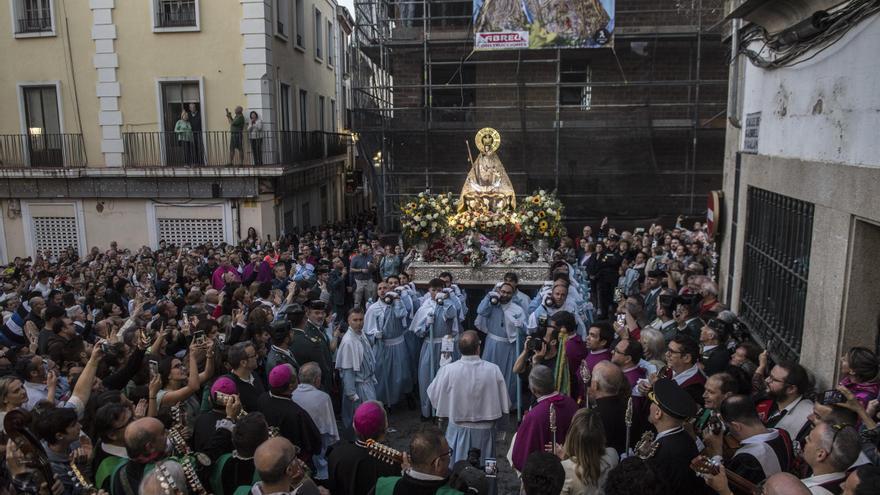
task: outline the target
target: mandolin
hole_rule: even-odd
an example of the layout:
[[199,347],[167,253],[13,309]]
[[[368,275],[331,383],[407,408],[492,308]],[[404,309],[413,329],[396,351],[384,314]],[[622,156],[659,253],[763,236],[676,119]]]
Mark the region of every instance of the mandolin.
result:
[[22,462],[25,466],[33,470],[36,478],[37,486],[43,483],[50,487],[54,484],[54,474],[48,457],[40,441],[29,428],[31,421],[31,414],[25,410],[16,409],[7,413],[4,420],[4,428],[8,436],[15,444],[21,452],[23,457]]
[[75,463],[71,460],[69,474],[75,481],[76,486],[79,488],[81,494],[88,495],[96,495],[100,491],[88,480]]
[[386,463],[400,465],[403,463],[404,458],[402,453],[388,446],[375,441],[376,440],[368,439],[365,443],[368,453],[375,458]]
[[[726,470],[726,475],[733,492],[745,495],[760,495],[763,491],[755,484],[732,471]],[[705,456],[701,455],[694,458],[691,462],[690,466],[692,470],[702,475],[719,475],[721,463],[713,460]]]

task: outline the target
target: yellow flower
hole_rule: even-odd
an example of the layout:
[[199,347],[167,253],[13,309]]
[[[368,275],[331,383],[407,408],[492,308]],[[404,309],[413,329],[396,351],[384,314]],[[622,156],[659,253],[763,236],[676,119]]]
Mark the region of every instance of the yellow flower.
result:
[[422,235],[423,238],[428,238],[429,236],[430,235],[426,232],[423,232]]
[[464,230],[464,226],[460,225],[457,226],[457,231],[462,232]]
[[548,222],[546,221],[541,221],[539,224],[539,230],[542,232],[546,231],[548,227]]
[[539,211],[538,214],[539,217],[544,218],[546,214],[545,213],[544,211]]
[[535,204],[539,204],[540,202],[540,198],[536,196],[534,198],[533,196],[532,202]]

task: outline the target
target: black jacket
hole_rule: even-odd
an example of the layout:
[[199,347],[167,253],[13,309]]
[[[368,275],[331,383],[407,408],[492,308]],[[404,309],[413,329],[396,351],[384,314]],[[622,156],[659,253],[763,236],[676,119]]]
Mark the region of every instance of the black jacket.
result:
[[626,440],[626,426],[625,422],[626,402],[617,397],[608,397],[596,399],[596,408],[601,416],[606,438],[606,446],[614,448],[619,453],[623,453]]
[[268,391],[259,396],[258,404],[259,410],[263,413],[269,426],[279,428],[281,435],[300,448],[300,458],[309,462],[313,454],[320,454],[322,443],[321,434],[308,412],[292,400],[273,396]]
[[347,441],[343,441],[331,446],[327,458],[328,462],[329,482],[328,487],[333,495],[366,495],[374,488],[379,477],[394,476],[400,476],[400,466],[384,462],[370,455],[366,448],[358,444]]

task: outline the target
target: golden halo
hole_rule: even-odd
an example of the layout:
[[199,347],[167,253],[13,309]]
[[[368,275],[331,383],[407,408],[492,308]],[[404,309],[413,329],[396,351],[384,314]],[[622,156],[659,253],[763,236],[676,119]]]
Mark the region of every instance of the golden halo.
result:
[[475,137],[475,141],[478,151],[482,152],[484,151],[483,144],[482,145],[484,139],[491,139],[491,143],[490,148],[493,153],[499,149],[501,141],[500,133],[493,128],[486,127],[478,131]]

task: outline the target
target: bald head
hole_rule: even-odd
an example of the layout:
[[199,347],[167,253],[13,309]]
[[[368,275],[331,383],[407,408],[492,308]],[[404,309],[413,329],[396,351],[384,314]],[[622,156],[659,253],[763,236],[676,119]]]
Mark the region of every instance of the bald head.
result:
[[529,375],[529,385],[532,392],[536,397],[539,397],[550,394],[555,391],[555,383],[553,370],[546,366],[542,365],[538,365],[533,367]]
[[786,472],[782,472],[771,476],[765,481],[763,493],[766,495],[811,495],[811,491],[795,476]]
[[165,451],[166,445],[166,437],[164,425],[156,418],[149,417],[135,420],[127,426],[124,432],[124,440],[127,452],[130,458],[137,460],[155,458],[156,455]]
[[592,373],[592,383],[595,389],[603,396],[614,396],[626,392],[628,387],[624,385],[628,383],[620,367],[614,364],[610,361],[601,361],[594,366]]
[[286,475],[287,468],[294,460],[296,453],[295,447],[290,441],[283,437],[275,437],[263,442],[256,450],[254,456],[254,465],[259,474],[262,481],[272,484],[280,482]]
[[459,340],[459,350],[463,356],[479,355],[479,347],[480,341],[477,332],[473,330],[468,330],[462,334]]

